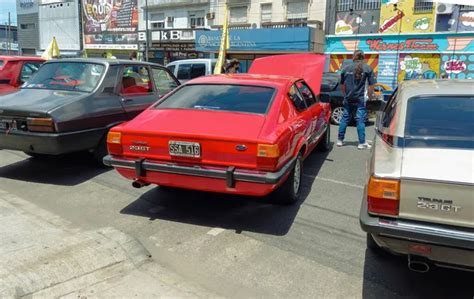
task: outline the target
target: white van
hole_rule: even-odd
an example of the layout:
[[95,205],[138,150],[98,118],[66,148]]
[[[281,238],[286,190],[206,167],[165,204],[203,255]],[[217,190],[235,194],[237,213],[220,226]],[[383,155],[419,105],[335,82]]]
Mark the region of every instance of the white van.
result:
[[165,65],[177,78],[182,83],[189,80],[202,76],[213,74],[214,68],[217,62],[217,59],[186,59],[184,60],[178,60]]

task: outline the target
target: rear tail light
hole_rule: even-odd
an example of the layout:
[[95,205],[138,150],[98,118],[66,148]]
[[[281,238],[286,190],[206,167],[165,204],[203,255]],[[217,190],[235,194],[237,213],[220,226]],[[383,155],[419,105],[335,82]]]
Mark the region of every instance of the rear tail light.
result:
[[111,154],[121,154],[122,152],[122,148],[121,139],[122,135],[120,132],[116,132],[110,131],[109,132],[107,136],[107,144],[108,152]]
[[369,180],[367,193],[368,197],[368,210],[370,213],[382,215],[398,216],[399,212],[400,188],[400,180],[385,179],[381,179],[372,177]]
[[271,158],[275,158],[279,157],[280,153],[279,154],[279,149],[278,145],[274,144],[273,145],[265,144],[258,144],[257,149],[257,156],[260,157]]
[[27,127],[29,131],[34,132],[54,132],[56,131],[55,126],[53,119],[49,118],[27,118]]

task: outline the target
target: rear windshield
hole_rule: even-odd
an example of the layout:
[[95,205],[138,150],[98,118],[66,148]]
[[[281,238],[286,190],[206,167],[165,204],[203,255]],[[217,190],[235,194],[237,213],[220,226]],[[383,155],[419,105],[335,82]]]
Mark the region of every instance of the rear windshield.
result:
[[470,96],[438,96],[440,97],[418,98],[408,100],[405,134],[407,141],[406,146],[415,145],[419,145],[425,147],[450,147],[473,148],[474,142],[474,97]]
[[239,85],[211,85],[200,84],[198,85],[185,85],[163,101],[157,104],[154,108],[168,108],[197,109],[241,112],[262,114],[266,113],[271,102],[275,91],[273,88],[267,87]]

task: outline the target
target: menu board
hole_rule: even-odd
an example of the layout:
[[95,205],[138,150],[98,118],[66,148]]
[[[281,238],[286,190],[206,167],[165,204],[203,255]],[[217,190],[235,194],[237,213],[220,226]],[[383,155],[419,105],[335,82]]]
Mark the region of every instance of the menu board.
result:
[[138,15],[137,0],[83,0],[84,28],[84,40],[86,49],[137,49],[137,45]]

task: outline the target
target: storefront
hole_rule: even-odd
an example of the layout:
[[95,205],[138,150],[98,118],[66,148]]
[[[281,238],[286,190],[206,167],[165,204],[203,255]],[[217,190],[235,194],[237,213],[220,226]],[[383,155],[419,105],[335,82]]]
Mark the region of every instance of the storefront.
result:
[[[270,55],[307,52],[315,52],[315,29],[308,27],[299,27],[295,28],[250,29],[230,29],[230,47],[227,52],[227,59],[238,59],[240,63],[241,71],[246,72],[254,59]],[[196,31],[196,50],[200,52],[207,53],[216,57],[219,50],[221,35],[221,30],[217,31]]]
[[[204,58],[209,57],[209,54],[196,51],[196,45],[195,41],[196,31],[193,29],[163,29],[159,30],[149,30],[150,40],[148,52],[149,61],[166,65],[170,62],[183,59]],[[139,33],[139,41],[143,44],[146,40],[146,33],[143,31]]]
[[394,87],[402,80],[439,78],[441,73],[446,73],[450,78],[467,79],[474,79],[474,37],[472,33],[465,32],[455,33],[409,34],[384,35],[377,34],[350,36],[327,36],[325,53],[328,59],[327,71],[338,71],[346,62],[351,60],[353,51],[358,48],[366,52],[366,60],[375,70],[378,81]]

